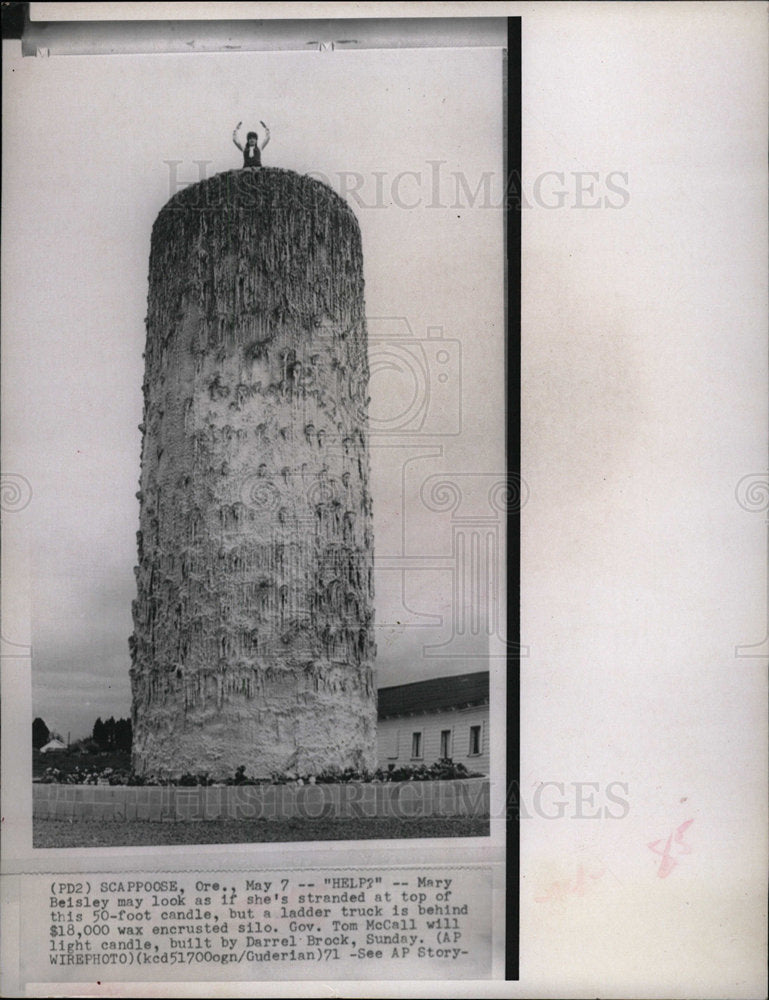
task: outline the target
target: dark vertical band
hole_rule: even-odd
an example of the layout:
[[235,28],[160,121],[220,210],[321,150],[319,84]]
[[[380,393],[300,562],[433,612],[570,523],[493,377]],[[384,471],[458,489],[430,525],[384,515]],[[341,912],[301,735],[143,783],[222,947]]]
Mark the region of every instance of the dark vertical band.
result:
[[[508,18],[505,87],[505,183],[506,285],[506,463],[510,486],[522,499],[524,495],[521,473],[521,179],[522,159],[521,128],[521,18]],[[506,870],[506,980],[519,980],[520,815],[515,790],[519,788],[520,750],[520,502],[508,504],[507,525],[507,626],[508,656],[507,663]]]

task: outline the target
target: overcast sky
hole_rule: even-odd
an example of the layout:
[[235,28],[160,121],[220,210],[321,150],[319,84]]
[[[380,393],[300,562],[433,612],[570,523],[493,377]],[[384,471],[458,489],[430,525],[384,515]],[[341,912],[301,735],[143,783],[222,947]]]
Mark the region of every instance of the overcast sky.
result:
[[[33,712],[73,739],[89,731],[95,718],[130,713],[128,640],[135,583],[142,375],[150,231],[158,212],[179,184],[240,166],[241,158],[231,141],[232,128],[242,119],[244,132],[265,120],[273,132],[263,163],[319,175],[347,197],[360,222],[363,239],[367,313],[370,318],[373,428],[372,459],[376,557],[380,562],[376,602],[379,685],[488,667],[484,660],[465,657],[468,645],[424,655],[424,645],[445,643],[452,636],[451,510],[428,510],[421,485],[439,473],[484,473],[470,485],[472,514],[499,516],[485,501],[493,475],[503,472],[503,404],[502,66],[500,49],[432,50],[206,55],[21,58],[5,60],[4,167],[4,380],[4,469],[25,475],[34,499],[21,514],[32,541]],[[382,338],[409,333],[420,341],[431,331],[451,341],[444,356],[431,344],[420,354]],[[424,424],[418,404],[429,382],[431,397]],[[469,651],[482,654],[486,646],[481,635]],[[438,384],[439,363],[450,377]],[[395,559],[413,557],[404,569]]]

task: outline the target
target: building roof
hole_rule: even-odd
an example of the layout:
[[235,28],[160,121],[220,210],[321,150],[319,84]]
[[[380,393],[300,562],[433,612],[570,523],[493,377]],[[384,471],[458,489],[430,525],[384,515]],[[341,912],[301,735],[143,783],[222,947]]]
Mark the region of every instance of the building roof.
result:
[[489,696],[489,671],[436,678],[424,681],[380,688],[378,692],[378,715],[380,719],[391,717],[467,707],[487,703]]

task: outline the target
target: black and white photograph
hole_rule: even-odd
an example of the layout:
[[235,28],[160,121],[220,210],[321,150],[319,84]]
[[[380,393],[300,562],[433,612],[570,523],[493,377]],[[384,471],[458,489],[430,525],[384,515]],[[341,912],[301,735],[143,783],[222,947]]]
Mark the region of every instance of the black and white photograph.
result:
[[766,117],[769,65],[762,3],[8,4],[3,9],[2,448],[3,995],[302,995],[751,997],[764,990],[767,622]]
[[[473,21],[279,21],[266,32],[248,21],[187,51],[154,52],[124,27],[114,35],[127,52],[88,50],[105,42],[91,25],[29,24],[22,42],[10,124],[37,123],[17,137],[7,183],[36,188],[35,213],[46,219],[44,240],[21,224],[8,280],[17,341],[11,361],[29,380],[8,419],[10,479],[29,530],[32,840],[34,851],[246,845],[423,840],[477,846],[504,871],[505,806],[491,835],[491,784],[502,803],[506,757],[506,525],[520,498],[520,477],[508,474],[505,449],[508,21],[498,18]],[[459,979],[491,967],[490,886],[480,892],[481,922],[464,899],[441,903],[443,881],[428,872],[414,899],[432,934],[419,938],[402,881],[378,893],[304,893],[295,878],[261,898],[241,880],[226,898],[234,916],[214,923],[246,964],[273,960],[284,979],[321,961],[336,968],[395,953],[396,978],[431,977],[449,959]],[[188,918],[211,893],[182,884],[144,912],[164,933],[184,935],[194,961],[212,965],[211,938]],[[92,963],[90,943],[51,923],[49,964]],[[113,903],[117,923],[146,897],[117,890]],[[57,149],[55,171],[40,159],[40,134]],[[380,920],[356,926],[324,903]],[[33,271],[45,278],[31,297],[21,277]],[[33,422],[21,413],[30,392],[38,398]]]
[[[504,190],[502,182],[506,23],[444,27],[462,44],[435,52],[412,26],[409,50],[369,48],[386,29],[360,24],[361,39],[322,38],[305,44],[301,22],[283,26],[291,51],[83,59],[54,57],[23,93],[61,154],[54,185],[18,159],[27,181],[47,188],[48,238],[31,246],[47,290],[25,305],[29,352],[78,360],[43,389],[27,465],[38,560],[33,579],[34,845],[40,847],[418,836],[489,836],[491,654],[505,690],[500,597],[504,594],[503,527],[513,497],[504,456]],[[217,790],[177,798],[158,789],[168,785]],[[196,824],[217,802],[223,824]]]

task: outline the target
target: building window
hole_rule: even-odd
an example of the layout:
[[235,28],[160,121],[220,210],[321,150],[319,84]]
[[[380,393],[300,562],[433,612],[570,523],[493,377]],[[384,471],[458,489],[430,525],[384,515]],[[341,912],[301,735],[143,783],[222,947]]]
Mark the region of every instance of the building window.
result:
[[412,751],[411,755],[412,759],[422,759],[422,732],[414,732],[412,735]]
[[440,736],[440,757],[443,759],[451,758],[451,729],[447,730],[442,730]]
[[469,756],[478,755],[481,753],[481,725],[473,725],[470,727]]

